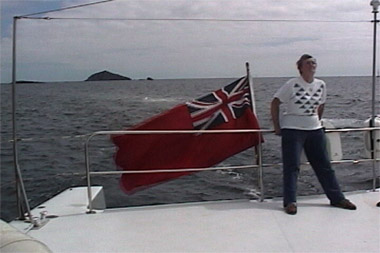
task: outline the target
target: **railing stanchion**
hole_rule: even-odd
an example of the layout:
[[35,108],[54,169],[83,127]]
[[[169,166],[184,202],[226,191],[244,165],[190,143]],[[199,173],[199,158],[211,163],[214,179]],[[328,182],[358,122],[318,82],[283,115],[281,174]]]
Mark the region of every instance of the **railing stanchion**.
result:
[[[377,45],[376,41],[377,35],[377,25],[379,22],[378,18],[377,20],[378,9],[380,5],[380,4],[379,0],[372,0],[370,3],[373,9],[372,13],[373,13],[373,39],[373,45],[372,68],[372,114],[370,122],[370,127],[375,127],[376,111],[376,105],[375,107],[376,101],[376,53]],[[376,167],[377,163],[376,160],[375,139],[376,133],[373,129],[373,131],[370,131],[371,141],[371,158],[374,159],[373,162],[373,191],[377,190],[376,189]]]
[[87,183],[88,201],[88,209],[89,209],[87,213],[95,213],[93,212],[92,201],[92,194],[91,185],[91,181],[90,177],[91,177],[89,161],[89,154],[88,156],[89,150],[88,152],[89,146],[88,148],[89,141],[93,135],[91,135],[85,142],[85,157],[86,175]]
[[[264,191],[263,176],[262,155],[262,132],[257,132],[258,136],[258,144],[255,148],[256,156],[256,162],[259,167],[258,172],[258,182],[260,190],[260,201],[264,201]],[[257,118],[257,116],[255,102],[254,88],[252,79],[250,73],[250,67],[248,62],[246,62],[246,68],[249,87],[250,88],[251,102],[252,111]]]
[[259,185],[260,189],[260,201],[263,202],[264,200],[264,195],[265,195],[264,191],[265,191],[264,187],[263,170],[262,152],[262,146],[261,137],[261,133],[259,133],[259,143],[257,151],[258,151],[258,164],[259,168],[258,171]]

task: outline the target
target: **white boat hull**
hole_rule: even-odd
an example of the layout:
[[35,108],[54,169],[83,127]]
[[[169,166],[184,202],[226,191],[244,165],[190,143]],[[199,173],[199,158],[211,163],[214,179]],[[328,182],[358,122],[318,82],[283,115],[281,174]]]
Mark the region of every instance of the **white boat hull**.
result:
[[[299,198],[297,215],[291,216],[283,212],[281,198],[262,202],[250,200],[220,201],[152,206],[99,210],[94,214],[86,214],[86,202],[80,203],[74,202],[87,196],[86,188],[74,188],[43,204],[44,208],[36,208],[33,212],[47,211],[47,215],[59,216],[55,218],[50,218],[47,224],[38,229],[28,230],[28,235],[44,243],[54,252],[380,252],[380,208],[375,206],[380,200],[379,192],[365,192],[345,193],[359,208],[355,211],[347,210],[331,207],[325,196],[316,196]],[[28,225],[20,221],[14,221],[10,224],[22,230]],[[95,196],[101,198],[101,187]],[[61,208],[65,204],[67,208]],[[59,209],[54,207],[60,205]]]

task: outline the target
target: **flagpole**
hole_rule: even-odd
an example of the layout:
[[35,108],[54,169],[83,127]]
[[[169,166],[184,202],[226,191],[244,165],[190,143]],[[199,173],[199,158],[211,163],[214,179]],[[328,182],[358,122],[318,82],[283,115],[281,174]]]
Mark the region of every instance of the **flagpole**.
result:
[[[255,151],[257,155],[256,158],[256,163],[257,163],[259,167],[258,172],[258,177],[260,192],[260,201],[262,202],[264,199],[264,184],[263,180],[262,151],[262,146],[261,133],[258,133],[258,139],[259,141],[258,146],[255,146]],[[252,111],[257,116],[256,111],[255,100],[253,83],[251,78],[250,71],[249,63],[247,61],[246,64],[247,77],[250,90]]]

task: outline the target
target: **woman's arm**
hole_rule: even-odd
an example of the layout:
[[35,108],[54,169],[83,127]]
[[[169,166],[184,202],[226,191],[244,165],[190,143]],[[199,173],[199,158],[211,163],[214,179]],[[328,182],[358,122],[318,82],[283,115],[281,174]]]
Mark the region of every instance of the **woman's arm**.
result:
[[281,102],[278,98],[274,98],[271,103],[271,115],[273,123],[274,129],[276,135],[281,135],[281,130],[279,120],[279,110]]

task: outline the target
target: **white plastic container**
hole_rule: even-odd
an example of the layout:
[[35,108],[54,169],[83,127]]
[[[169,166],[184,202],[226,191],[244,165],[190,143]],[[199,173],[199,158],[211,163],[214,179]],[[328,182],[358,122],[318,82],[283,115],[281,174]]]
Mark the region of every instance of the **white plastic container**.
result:
[[[340,134],[339,132],[329,132],[331,133],[326,133],[326,142],[327,140],[326,147],[331,161],[339,161],[343,159],[342,148]],[[327,120],[322,120],[322,122],[323,126],[327,129],[335,129],[335,127],[332,123]]]
[[[331,161],[339,161],[343,158],[341,142],[340,133],[338,132],[329,132],[331,133],[326,133],[326,147],[329,157]],[[327,129],[335,129],[335,126],[328,120],[322,119],[322,125]],[[307,162],[307,158],[305,154],[304,149],[301,154],[301,163],[303,163]]]
[[[365,156],[367,158],[371,158],[371,136],[370,131],[365,131],[364,136],[365,151],[364,149]],[[380,158],[380,130],[377,130],[372,132],[373,133],[374,141],[374,150],[375,158]],[[380,127],[380,117],[378,116],[374,118],[374,126],[376,127]],[[367,119],[364,123],[366,128],[370,126],[370,119]]]

